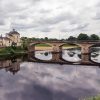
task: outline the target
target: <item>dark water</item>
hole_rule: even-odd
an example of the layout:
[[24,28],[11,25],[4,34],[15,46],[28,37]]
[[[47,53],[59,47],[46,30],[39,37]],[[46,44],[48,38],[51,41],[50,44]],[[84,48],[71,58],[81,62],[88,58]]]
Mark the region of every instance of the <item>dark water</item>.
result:
[[[79,98],[94,96],[100,93],[100,70],[99,66],[94,66],[76,65],[68,65],[52,64],[42,63],[28,62],[25,58],[24,62],[22,58],[14,58],[16,59],[8,60],[4,60],[0,61],[0,100],[79,100]],[[42,53],[43,57],[41,56],[42,59],[48,57],[48,59],[51,59],[52,56],[51,53],[46,54]],[[79,60],[82,58],[77,57],[75,52],[74,56],[72,56],[72,51],[71,50],[71,55],[72,57],[76,57],[75,60]],[[91,53],[93,53],[92,55],[93,57],[97,59],[98,55],[96,56],[94,52]],[[65,59],[69,59],[66,57],[65,55]],[[63,54],[67,52],[66,50]],[[49,57],[49,55],[51,55],[50,58]],[[94,54],[96,57],[93,56]],[[81,53],[79,52],[78,52],[79,54]]]

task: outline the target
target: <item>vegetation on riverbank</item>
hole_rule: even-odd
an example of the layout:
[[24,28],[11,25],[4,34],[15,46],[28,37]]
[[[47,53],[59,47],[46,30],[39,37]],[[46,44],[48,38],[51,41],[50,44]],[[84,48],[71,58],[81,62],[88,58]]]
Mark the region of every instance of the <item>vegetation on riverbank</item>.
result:
[[10,47],[0,48],[0,57],[5,56],[12,55],[16,55],[25,54],[27,51],[22,47],[18,47],[12,46]]
[[58,40],[67,41],[65,40],[70,41],[84,41],[82,40],[89,41],[95,41],[100,40],[100,39],[99,35],[94,34],[88,35],[84,33],[80,33],[79,35],[75,37],[73,36],[65,37],[61,39],[53,38],[46,37],[42,38],[37,38],[33,37],[31,38],[25,37],[21,37],[21,40],[24,41],[25,44],[25,41],[29,41],[27,42],[32,41],[57,41]]
[[46,44],[37,44],[36,47],[52,47],[50,45]]
[[93,97],[92,97],[85,99],[82,100],[100,100],[100,95],[97,96]]

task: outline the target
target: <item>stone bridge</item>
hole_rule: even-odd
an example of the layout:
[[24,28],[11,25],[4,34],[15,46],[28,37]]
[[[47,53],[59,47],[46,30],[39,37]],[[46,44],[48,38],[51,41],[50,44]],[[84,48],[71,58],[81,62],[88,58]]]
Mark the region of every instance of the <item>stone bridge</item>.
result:
[[29,43],[28,50],[30,52],[35,51],[35,45],[38,44],[47,44],[51,46],[52,48],[52,52],[61,52],[62,50],[62,46],[66,44],[71,44],[69,45],[73,44],[71,45],[76,45],[80,47],[81,49],[81,53],[84,54],[89,54],[90,53],[90,49],[89,51],[90,47],[98,45],[100,46],[100,41],[33,41]]

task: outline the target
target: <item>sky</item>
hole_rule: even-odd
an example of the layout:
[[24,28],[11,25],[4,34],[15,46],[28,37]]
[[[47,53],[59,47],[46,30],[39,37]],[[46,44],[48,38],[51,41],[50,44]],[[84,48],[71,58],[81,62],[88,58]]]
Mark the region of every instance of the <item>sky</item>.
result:
[[18,31],[21,35],[22,36],[33,37],[44,38],[42,37],[56,38],[60,39],[65,38],[65,39],[69,37],[70,36],[78,36],[79,33],[85,33],[89,35],[94,34],[96,34],[100,36],[100,0],[0,0],[0,34],[5,35],[3,34],[7,33],[13,29],[13,28]]

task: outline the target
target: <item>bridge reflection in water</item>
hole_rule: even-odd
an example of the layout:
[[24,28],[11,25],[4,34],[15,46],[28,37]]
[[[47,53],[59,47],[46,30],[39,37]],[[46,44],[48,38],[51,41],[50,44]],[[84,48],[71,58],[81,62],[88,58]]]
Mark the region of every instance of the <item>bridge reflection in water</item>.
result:
[[80,50],[76,49],[76,50],[74,49],[70,50],[72,49],[66,50],[62,50],[62,52],[56,52],[42,51],[34,51],[29,53],[28,57],[30,61],[40,62],[49,63],[53,63],[68,64],[75,64],[90,65],[100,65],[100,47],[98,51],[92,50],[91,51],[89,54],[82,54]]
[[24,61],[28,62],[32,61],[30,62],[36,62],[51,63],[65,64],[69,64],[84,65],[91,65],[96,66],[96,65],[100,67],[100,47],[98,50],[98,47],[95,51],[94,47],[91,51],[93,51],[89,54],[91,55],[81,54],[81,53],[79,49],[75,50],[74,49],[70,50],[71,49],[67,50],[63,50],[62,52],[58,53],[46,51],[37,51],[29,53],[27,56],[19,58],[6,59],[0,61],[0,69],[5,69],[6,72],[10,72],[14,75],[15,74],[19,71],[20,71],[20,63]]

